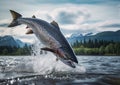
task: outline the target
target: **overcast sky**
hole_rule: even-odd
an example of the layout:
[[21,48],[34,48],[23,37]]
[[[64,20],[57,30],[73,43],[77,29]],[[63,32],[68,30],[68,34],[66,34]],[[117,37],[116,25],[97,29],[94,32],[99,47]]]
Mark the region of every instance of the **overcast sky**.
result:
[[14,10],[23,15],[23,17],[30,17],[33,15],[34,15],[38,18],[43,19],[49,22],[53,21],[54,20],[58,23],[61,29],[61,30],[65,36],[69,36],[74,33],[79,33],[83,34],[91,32],[94,33],[96,33],[104,31],[113,31],[120,30],[120,0],[1,0],[0,3],[0,36],[7,35],[11,35],[24,41],[32,42],[33,41],[35,36],[33,35],[25,35],[26,30],[25,27],[27,26],[23,25],[12,28],[7,28],[8,23],[10,23],[12,19],[11,15],[9,11],[10,9]]

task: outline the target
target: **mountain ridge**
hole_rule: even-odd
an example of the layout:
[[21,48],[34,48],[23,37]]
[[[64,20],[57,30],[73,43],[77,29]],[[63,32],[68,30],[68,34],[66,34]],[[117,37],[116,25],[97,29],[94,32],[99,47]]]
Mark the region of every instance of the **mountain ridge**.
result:
[[16,39],[13,37],[9,35],[4,35],[6,36],[0,36],[0,46],[4,46],[17,47],[22,47],[26,44],[25,43],[18,39]]
[[[84,41],[84,40],[88,41],[89,39],[94,40],[96,39],[99,40],[114,41],[116,42],[120,41],[120,30],[116,30],[118,31],[106,31],[100,32],[94,35],[85,36],[87,35],[85,35],[81,37],[78,36],[72,37],[67,38],[68,42],[71,44],[72,44],[78,40],[79,41]],[[87,34],[91,34],[93,33],[89,33]],[[79,35],[79,34],[78,33],[78,35]]]

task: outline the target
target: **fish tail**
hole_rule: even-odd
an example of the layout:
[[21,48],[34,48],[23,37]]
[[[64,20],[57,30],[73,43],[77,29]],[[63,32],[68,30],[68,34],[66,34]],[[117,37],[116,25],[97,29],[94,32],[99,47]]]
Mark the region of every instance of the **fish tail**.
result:
[[10,12],[12,16],[13,20],[12,21],[8,26],[9,27],[13,27],[19,25],[20,25],[17,20],[17,19],[22,17],[22,15],[12,10],[10,10]]

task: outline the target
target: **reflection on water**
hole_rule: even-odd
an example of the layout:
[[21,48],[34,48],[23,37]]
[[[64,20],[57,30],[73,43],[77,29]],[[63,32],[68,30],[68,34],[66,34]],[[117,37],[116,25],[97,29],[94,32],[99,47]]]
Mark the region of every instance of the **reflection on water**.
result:
[[[74,69],[64,64],[60,61],[57,62],[55,58],[57,58],[51,54],[46,54],[48,55],[32,56],[0,56],[0,82],[4,83],[6,85],[6,82],[9,83],[16,85],[16,83],[20,85],[79,85],[81,81],[82,82],[85,81],[83,82],[95,81],[100,78],[107,75],[108,76],[114,75],[115,76],[120,77],[120,56],[77,56],[79,63],[77,66],[78,67]],[[80,84],[83,85],[104,85],[102,84],[98,84],[97,82],[93,82],[90,84]]]

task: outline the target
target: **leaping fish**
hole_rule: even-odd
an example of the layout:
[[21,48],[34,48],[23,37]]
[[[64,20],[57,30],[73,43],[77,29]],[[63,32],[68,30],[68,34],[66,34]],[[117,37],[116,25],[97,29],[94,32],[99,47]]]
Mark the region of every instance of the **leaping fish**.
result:
[[13,20],[9,25],[8,27],[12,27],[17,26],[22,24],[26,24],[30,29],[36,36],[46,47],[40,49],[43,50],[49,51],[53,53],[57,56],[57,60],[61,60],[64,64],[66,64],[71,67],[73,68],[77,67],[75,65],[75,63],[78,63],[78,61],[71,47],[66,39],[63,35],[58,24],[56,23],[58,22],[53,21],[50,23],[41,19],[35,18],[23,18],[22,15],[12,10],[10,10],[11,14],[12,14]]
[[[27,34],[33,34],[33,32],[31,28],[27,26],[26,25],[26,29],[28,29],[26,33]],[[32,18],[36,18],[34,14],[32,17]]]

